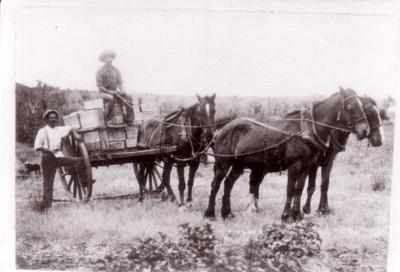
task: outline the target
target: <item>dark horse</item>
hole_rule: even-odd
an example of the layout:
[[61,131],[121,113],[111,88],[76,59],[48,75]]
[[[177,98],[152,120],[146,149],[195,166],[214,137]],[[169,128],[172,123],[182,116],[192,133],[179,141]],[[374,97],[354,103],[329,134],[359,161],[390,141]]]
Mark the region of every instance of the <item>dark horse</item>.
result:
[[[308,176],[308,186],[307,193],[308,195],[307,200],[303,208],[304,213],[310,213],[311,199],[315,189],[315,182],[318,168],[321,167],[321,193],[319,206],[317,211],[322,214],[326,214],[330,212],[328,204],[328,192],[330,175],[334,161],[338,153],[344,151],[350,133],[339,131],[332,131],[331,135],[329,149],[325,152],[320,154],[316,164],[313,165]],[[364,111],[367,117],[370,128],[370,132],[367,137],[370,144],[377,147],[382,145],[384,134],[381,125],[382,123],[379,110],[375,101],[369,97],[359,97],[363,105]]]
[[288,220],[291,216],[295,219],[300,219],[301,215],[300,208],[300,201],[301,193],[295,189],[301,187],[310,168],[314,164],[320,153],[326,148],[328,138],[332,129],[341,129],[355,133],[360,140],[366,137],[369,133],[369,127],[360,101],[356,93],[349,89],[345,90],[341,88],[339,92],[313,106],[309,112],[310,118],[299,118],[300,114],[293,116],[292,120],[275,120],[265,125],[251,120],[237,119],[223,127],[218,136],[215,143],[215,152],[216,159],[214,167],[214,178],[212,182],[208,208],[205,213],[205,217],[215,217],[215,199],[221,183],[225,177],[221,213],[223,218],[227,218],[231,213],[230,194],[235,182],[247,167],[251,170],[250,179],[251,192],[258,198],[258,188],[265,175],[269,172],[276,172],[288,169],[287,197],[284,211],[282,215],[282,220]]
[[[192,202],[192,191],[195,174],[199,166],[200,162],[197,156],[207,145],[213,138],[215,107],[215,93],[211,96],[201,97],[197,94],[198,103],[170,114],[161,121],[153,119],[146,121],[143,125],[139,133],[139,141],[141,145],[145,145],[150,147],[161,146],[177,146],[177,151],[172,154],[168,154],[150,158],[146,161],[142,161],[139,176],[144,175],[144,169],[146,169],[146,164],[152,163],[156,160],[162,160],[164,163],[162,177],[162,181],[159,190],[166,188],[173,201],[175,197],[170,185],[170,174],[174,163],[176,162],[179,182],[180,206],[184,204],[184,191],[186,186],[185,182],[184,171],[185,166],[189,165],[188,191],[187,198],[187,202]],[[139,182],[140,188],[140,196],[139,200],[142,201],[145,184],[145,180],[139,178],[143,182]]]

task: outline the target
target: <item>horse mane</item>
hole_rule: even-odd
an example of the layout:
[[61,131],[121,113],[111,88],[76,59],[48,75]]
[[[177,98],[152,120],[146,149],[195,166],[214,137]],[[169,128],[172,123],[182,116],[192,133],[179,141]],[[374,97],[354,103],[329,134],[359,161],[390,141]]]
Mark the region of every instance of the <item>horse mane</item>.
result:
[[163,121],[171,121],[171,120],[176,118],[176,117],[180,116],[183,111],[183,109],[179,109],[181,110],[177,110],[170,113],[164,117]]
[[196,103],[187,108],[182,108],[178,110],[172,112],[168,114],[164,117],[163,121],[170,121],[180,116],[184,111],[190,114],[192,114],[193,113],[195,109],[198,104],[199,103]]
[[369,103],[374,104],[372,105],[378,107],[376,101],[372,98],[368,96],[363,96],[365,97],[360,97],[360,100],[364,103],[362,104]]
[[189,115],[193,114],[196,109],[196,108],[199,104],[200,103],[196,103],[192,105],[185,109],[185,110],[188,114]]

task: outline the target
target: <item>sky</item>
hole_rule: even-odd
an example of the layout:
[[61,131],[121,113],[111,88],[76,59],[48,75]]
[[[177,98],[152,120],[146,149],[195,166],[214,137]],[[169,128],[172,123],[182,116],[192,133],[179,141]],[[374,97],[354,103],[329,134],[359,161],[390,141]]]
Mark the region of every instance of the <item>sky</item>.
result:
[[152,92],[157,94],[192,95],[196,93],[205,94],[263,96],[283,96],[328,95],[338,90],[339,86],[356,90],[361,95],[366,94],[379,98],[389,95],[394,96],[397,85],[398,24],[396,17],[388,16],[283,12],[236,11],[195,9],[97,8],[18,7],[16,16],[16,81],[34,87],[37,79],[62,88],[96,90],[95,73],[102,66],[97,57],[103,49],[112,49],[118,54],[113,64],[121,71],[126,91],[131,92]]

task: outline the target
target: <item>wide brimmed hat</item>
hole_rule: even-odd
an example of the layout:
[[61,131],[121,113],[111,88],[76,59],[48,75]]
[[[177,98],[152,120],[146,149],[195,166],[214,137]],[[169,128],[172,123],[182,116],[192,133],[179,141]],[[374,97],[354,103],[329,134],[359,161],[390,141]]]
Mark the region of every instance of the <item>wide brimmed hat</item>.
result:
[[110,56],[114,59],[115,59],[116,55],[116,53],[114,51],[110,50],[105,50],[100,54],[99,59],[102,62],[104,62],[105,57]]
[[56,117],[59,117],[59,115],[57,111],[55,110],[49,109],[51,110],[48,110],[43,114],[42,119],[45,120],[46,120],[49,114],[54,113],[58,116]]

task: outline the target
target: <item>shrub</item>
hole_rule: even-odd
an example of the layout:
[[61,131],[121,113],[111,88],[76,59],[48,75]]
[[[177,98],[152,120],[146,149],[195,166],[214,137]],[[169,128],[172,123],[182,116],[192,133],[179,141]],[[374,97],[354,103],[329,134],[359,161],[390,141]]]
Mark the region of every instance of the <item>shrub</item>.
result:
[[301,261],[306,261],[307,257],[313,256],[319,253],[321,240],[312,223],[299,223],[290,225],[276,224],[265,228],[260,236],[254,240],[250,240],[246,246],[234,245],[229,247],[217,248],[216,239],[210,224],[207,223],[201,226],[192,226],[188,224],[180,224],[179,238],[177,243],[173,241],[166,235],[160,232],[158,237],[138,239],[134,245],[130,245],[120,252],[114,251],[112,255],[106,255],[104,269],[110,271],[220,271],[224,272],[243,271],[271,271],[275,272],[296,271],[302,271]]
[[387,178],[385,174],[381,173],[377,173],[373,175],[372,180],[371,187],[372,191],[381,191],[385,190],[386,186],[386,184]]
[[253,267],[257,267],[262,269],[271,267],[278,269],[278,271],[302,271],[301,266],[300,259],[313,256],[319,253],[321,241],[319,234],[315,231],[313,222],[301,222],[294,224],[274,224],[268,227],[264,227],[262,234],[256,240],[250,240],[247,245],[246,256],[251,262]]

